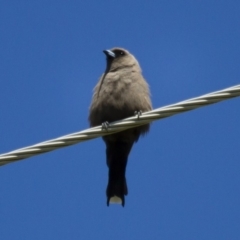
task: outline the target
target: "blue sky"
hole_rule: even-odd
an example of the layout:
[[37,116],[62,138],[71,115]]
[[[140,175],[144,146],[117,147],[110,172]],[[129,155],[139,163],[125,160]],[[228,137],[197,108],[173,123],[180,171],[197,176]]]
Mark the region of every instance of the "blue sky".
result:
[[[93,89],[100,75],[105,69],[105,57],[101,50],[119,46],[124,47],[135,55],[151,88],[153,107],[159,107],[239,84],[240,80],[240,5],[239,1],[215,1],[211,0],[193,1],[68,1],[57,0],[27,1],[1,0],[0,5],[0,137],[0,154],[88,128],[87,116]],[[105,146],[101,139],[96,139],[17,162],[0,168],[0,225],[1,239],[52,239],[145,239],[240,239],[240,204],[240,141],[240,115],[239,111],[240,97],[157,121],[153,123],[149,134],[137,143],[130,154],[127,172],[129,192],[124,209],[118,205],[106,206],[107,168],[105,158]]]

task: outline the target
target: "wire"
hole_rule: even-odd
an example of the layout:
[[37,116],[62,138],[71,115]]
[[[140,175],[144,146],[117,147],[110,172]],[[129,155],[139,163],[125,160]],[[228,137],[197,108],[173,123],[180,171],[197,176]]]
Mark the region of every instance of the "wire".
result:
[[115,133],[121,131],[148,123],[158,119],[169,117],[173,115],[198,108],[207,105],[219,102],[228,99],[240,96],[240,84],[235,86],[211,93],[187,100],[174,104],[163,107],[147,112],[142,113],[142,115],[128,118],[109,124],[109,126],[106,130],[101,128],[102,126],[95,127],[54,139],[37,144],[27,147],[19,149],[0,155],[0,166],[20,160],[25,159],[30,157],[57,149],[102,136]]

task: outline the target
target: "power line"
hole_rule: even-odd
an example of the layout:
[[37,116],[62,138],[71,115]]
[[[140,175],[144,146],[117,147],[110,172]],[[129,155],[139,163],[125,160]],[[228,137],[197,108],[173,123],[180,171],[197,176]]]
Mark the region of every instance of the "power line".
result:
[[235,86],[218,91],[187,100],[174,104],[163,107],[144,113],[140,116],[136,116],[121,120],[110,124],[107,130],[104,129],[100,126],[71,134],[27,147],[19,149],[0,155],[0,166],[20,160],[24,159],[43,153],[48,152],[53,150],[71,145],[88,140],[102,136],[122,131],[126,129],[131,128],[151,122],[155,120],[165,118],[183,112],[191,110],[207,105],[235,97],[240,96],[240,84]]

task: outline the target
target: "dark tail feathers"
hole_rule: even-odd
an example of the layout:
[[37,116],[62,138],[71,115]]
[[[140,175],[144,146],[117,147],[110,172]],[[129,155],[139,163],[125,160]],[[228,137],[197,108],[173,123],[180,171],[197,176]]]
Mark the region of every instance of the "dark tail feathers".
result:
[[109,203],[121,203],[123,207],[125,204],[125,200],[124,196],[128,194],[127,184],[126,181],[125,174],[127,163],[129,153],[133,144],[132,142],[116,141],[110,141],[112,142],[107,142],[107,164],[109,168],[109,179],[106,193],[107,195],[107,204],[109,207]]

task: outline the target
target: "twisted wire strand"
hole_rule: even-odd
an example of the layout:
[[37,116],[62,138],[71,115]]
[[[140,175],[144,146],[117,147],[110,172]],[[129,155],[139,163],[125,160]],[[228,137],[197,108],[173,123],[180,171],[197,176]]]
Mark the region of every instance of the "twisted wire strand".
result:
[[169,117],[173,115],[198,108],[207,105],[219,102],[228,99],[240,96],[240,84],[235,86],[218,91],[203,95],[202,96],[186,100],[178,103],[155,109],[151,111],[142,113],[142,115],[128,118],[109,124],[109,128],[104,129],[100,126],[88,129],[78,132],[67,135],[54,139],[23,148],[19,149],[0,155],[0,166],[20,160],[22,160],[30,157],[57,149],[102,136],[115,133],[121,131],[148,123],[158,119]]

